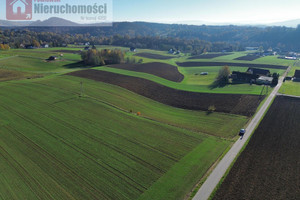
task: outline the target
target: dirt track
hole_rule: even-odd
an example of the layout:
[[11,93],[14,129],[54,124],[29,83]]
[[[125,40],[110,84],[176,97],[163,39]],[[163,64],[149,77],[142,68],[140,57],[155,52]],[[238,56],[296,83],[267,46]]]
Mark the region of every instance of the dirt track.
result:
[[183,67],[200,67],[205,66],[203,67],[212,66],[224,66],[226,65],[230,67],[235,67],[233,66],[242,67],[246,67],[263,68],[268,68],[279,69],[283,69],[285,70],[289,67],[286,66],[274,65],[260,64],[244,63],[238,63],[220,62],[184,62],[182,63],[177,63],[178,66]]
[[256,95],[223,94],[218,94],[200,93],[178,90],[164,86],[148,80],[140,78],[122,75],[104,71],[96,70],[89,69],[89,70],[78,71],[67,74],[69,75],[86,78],[111,84],[119,86],[141,95],[154,100],[170,106],[186,109],[195,110],[200,110],[207,111],[209,106],[214,105],[217,112],[220,112],[236,114],[248,116],[252,116],[255,112],[262,99]]
[[165,79],[176,82],[181,82],[184,78],[184,77],[178,70],[175,66],[163,63],[155,62],[154,63],[138,64],[129,64],[111,65],[110,67],[127,70],[139,72],[142,72],[151,74]]
[[300,99],[291,97],[278,96],[265,117],[252,137],[249,143],[236,162],[228,175],[214,197],[215,200],[232,199],[276,199],[280,200],[285,199],[299,199],[300,195],[300,122]]

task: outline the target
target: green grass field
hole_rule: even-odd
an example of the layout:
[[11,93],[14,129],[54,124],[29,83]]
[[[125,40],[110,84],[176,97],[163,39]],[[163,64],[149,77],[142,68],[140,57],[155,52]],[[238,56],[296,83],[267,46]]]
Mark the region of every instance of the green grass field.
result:
[[[0,199],[150,199],[184,199],[215,162],[230,146],[237,137],[238,130],[244,127],[249,119],[242,116],[220,113],[208,113],[200,111],[193,111],[175,108],[159,103],[116,86],[63,74],[83,68],[76,63],[80,60],[80,55],[71,52],[80,50],[84,47],[72,46],[66,48],[32,49],[34,50],[16,49],[0,52],[0,150]],[[260,94],[262,87],[248,84],[231,85],[221,88],[209,88],[220,67],[178,68],[185,78],[181,84],[163,79],[153,75],[105,67],[96,67],[95,69],[108,71],[148,79],[173,88],[190,91],[214,93]],[[182,54],[176,58],[168,60],[161,60],[142,58],[144,62],[163,62],[177,66],[176,62],[188,61],[189,55]],[[280,60],[274,57],[265,57],[256,60],[251,63],[281,64],[294,65],[290,61]],[[202,61],[239,62],[232,59],[245,55],[245,52],[236,52],[232,54]],[[168,56],[167,52],[139,49],[137,53],[152,53]],[[109,46],[96,46],[102,49],[108,48],[112,49],[119,48],[127,52],[127,56],[132,56],[136,53],[128,52],[128,48]],[[287,82],[283,85],[295,94],[298,86]],[[64,54],[55,62],[44,61],[50,56]],[[202,71],[209,72],[208,76],[198,76]],[[79,82],[83,82],[83,96],[80,97],[81,89]],[[235,67],[230,69],[244,71],[246,68]],[[271,72],[284,73],[279,69]]]
[[[19,199],[25,196],[29,199],[92,199],[96,197],[103,199],[136,199],[150,188],[167,188],[161,192],[162,197],[172,195],[169,191],[177,191],[176,197],[184,196],[207,170],[229,145],[229,141],[170,126],[125,112],[108,105],[100,100],[88,96],[80,98],[75,92],[71,91],[55,79],[44,81],[24,82],[0,85],[1,89],[0,123],[1,171],[5,171],[0,177],[2,185],[0,192],[2,198],[7,199],[15,198]],[[150,199],[155,192],[147,191],[142,198]],[[56,87],[47,84],[51,81]],[[177,181],[168,184],[172,179]]]
[[279,92],[283,94],[298,96],[300,96],[300,82],[285,81],[287,82],[283,83],[282,87],[281,87]]

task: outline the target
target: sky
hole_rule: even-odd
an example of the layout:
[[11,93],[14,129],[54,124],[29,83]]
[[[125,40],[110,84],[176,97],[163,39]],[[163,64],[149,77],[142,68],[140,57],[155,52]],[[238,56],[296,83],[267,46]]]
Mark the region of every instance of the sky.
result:
[[300,0],[113,0],[114,21],[139,21],[162,22],[202,21],[215,22],[225,23],[223,22],[238,23],[268,23],[284,21],[294,19],[300,19]]
[[[300,19],[300,0],[60,0],[62,5],[67,3],[93,5],[96,3],[99,5],[105,1],[109,4],[108,8],[111,14],[108,18],[118,22],[121,21],[143,21],[150,22],[173,23],[202,24],[211,24],[225,23],[228,24],[262,24],[286,21],[296,19]],[[83,21],[83,23],[93,23],[93,21],[86,20],[84,15],[77,14],[71,15],[56,15],[34,14],[32,20],[44,20],[54,16],[64,18],[76,22]],[[6,2],[12,1],[14,0],[0,0],[0,19],[6,19]],[[38,2],[40,0],[24,0],[27,1],[33,1],[32,6],[34,9],[34,2]],[[52,6],[53,2],[48,4]]]

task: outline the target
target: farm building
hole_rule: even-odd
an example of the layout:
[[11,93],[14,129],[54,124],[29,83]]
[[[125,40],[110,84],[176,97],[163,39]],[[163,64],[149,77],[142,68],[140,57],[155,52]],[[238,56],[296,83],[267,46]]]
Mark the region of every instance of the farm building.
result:
[[130,51],[132,52],[136,52],[136,48],[134,47],[130,47]]
[[270,85],[272,84],[273,78],[272,77],[264,76],[260,76],[256,81],[257,84]]
[[255,68],[250,68],[247,70],[247,74],[248,73],[255,75],[266,76],[270,76],[271,72],[270,74],[270,70],[261,69]]
[[255,82],[255,81],[259,76],[255,74],[252,74],[247,72],[243,72],[233,71],[231,77],[233,81],[246,82]]
[[175,50],[171,49],[167,52],[170,54],[174,54]]
[[49,48],[49,45],[47,44],[42,44],[41,47],[44,48]]
[[182,52],[179,50],[175,51],[177,50],[171,49],[168,51],[169,54],[178,55]]
[[299,82],[300,82],[300,70],[296,70],[295,72],[294,79],[292,80]]
[[48,61],[52,61],[57,60],[57,57],[55,56],[50,56],[48,59]]

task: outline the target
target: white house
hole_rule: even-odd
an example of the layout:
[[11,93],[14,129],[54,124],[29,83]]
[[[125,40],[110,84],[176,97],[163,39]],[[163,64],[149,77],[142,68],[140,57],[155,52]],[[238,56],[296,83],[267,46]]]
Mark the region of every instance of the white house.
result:
[[21,13],[25,13],[26,9],[26,6],[29,4],[25,1],[27,0],[14,0],[14,1],[10,3],[10,6],[14,7],[13,8],[13,12],[14,14],[18,14],[18,9],[20,8]]

